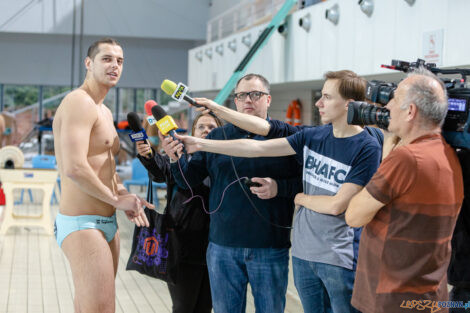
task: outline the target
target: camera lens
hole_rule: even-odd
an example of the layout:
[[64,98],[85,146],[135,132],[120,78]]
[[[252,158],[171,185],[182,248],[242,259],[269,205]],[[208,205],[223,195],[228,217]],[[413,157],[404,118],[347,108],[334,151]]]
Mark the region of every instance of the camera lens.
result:
[[372,105],[366,102],[356,101],[352,101],[354,102],[349,102],[348,107],[347,123],[351,125],[376,125],[381,128],[387,130],[389,123],[389,112],[387,109]]
[[371,102],[378,103],[386,105],[394,96],[394,92],[397,87],[396,84],[383,82],[384,81],[371,80],[373,81],[367,82],[366,93],[366,99],[370,100]]
[[379,88],[378,98],[376,102],[382,104],[386,105],[394,96],[394,92],[395,88],[394,87],[386,86],[381,86],[381,88]]

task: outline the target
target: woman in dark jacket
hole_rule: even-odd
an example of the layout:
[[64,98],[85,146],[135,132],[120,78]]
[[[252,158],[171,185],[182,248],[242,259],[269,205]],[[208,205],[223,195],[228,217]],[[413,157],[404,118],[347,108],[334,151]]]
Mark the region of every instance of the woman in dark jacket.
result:
[[[167,205],[165,209],[169,213],[174,224],[175,234],[180,244],[179,249],[179,260],[176,284],[167,283],[173,305],[173,313],[210,313],[212,308],[211,296],[208,272],[205,257],[208,243],[209,225],[209,215],[204,212],[200,198],[195,198],[184,205],[185,201],[191,197],[191,191],[178,188],[171,174],[169,157],[155,152],[146,142],[141,141],[136,145],[139,153],[139,159],[153,177],[154,181],[167,183]],[[212,129],[221,126],[221,121],[210,115],[198,115],[192,124],[192,135],[204,139]],[[193,189],[194,195],[200,195],[204,200],[206,209],[208,207],[209,185],[208,180]],[[153,152],[149,158],[149,150]]]

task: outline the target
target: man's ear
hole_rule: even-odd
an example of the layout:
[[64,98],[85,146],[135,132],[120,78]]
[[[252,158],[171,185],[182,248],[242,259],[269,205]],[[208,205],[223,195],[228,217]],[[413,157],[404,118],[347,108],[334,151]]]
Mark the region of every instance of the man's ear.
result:
[[91,59],[91,58],[87,56],[84,61],[84,64],[87,70],[89,70],[91,65],[92,60]]
[[267,106],[269,109],[270,105],[272,98],[270,94],[268,95],[267,96]]
[[407,109],[407,114],[406,121],[411,121],[417,118],[418,109],[416,105],[414,103],[410,103]]

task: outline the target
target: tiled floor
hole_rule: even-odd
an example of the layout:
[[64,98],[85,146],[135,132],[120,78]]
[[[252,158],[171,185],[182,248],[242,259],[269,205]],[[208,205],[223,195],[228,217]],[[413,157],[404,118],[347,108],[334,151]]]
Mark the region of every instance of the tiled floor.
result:
[[[10,229],[6,236],[0,236],[0,313],[43,313],[66,313],[73,312],[73,282],[68,262],[52,236],[45,235],[41,229],[33,228],[16,227]],[[133,226],[120,211],[118,217],[121,235],[121,251],[119,267],[116,279],[116,312],[142,312],[171,312],[171,300],[165,283],[125,269],[130,250]],[[292,273],[290,273],[286,308],[285,312],[292,313],[303,312],[292,279]],[[255,312],[251,292],[248,291],[247,312]],[[26,204],[18,208],[32,214],[38,207],[34,205]],[[51,210],[54,217],[58,208],[56,204]]]

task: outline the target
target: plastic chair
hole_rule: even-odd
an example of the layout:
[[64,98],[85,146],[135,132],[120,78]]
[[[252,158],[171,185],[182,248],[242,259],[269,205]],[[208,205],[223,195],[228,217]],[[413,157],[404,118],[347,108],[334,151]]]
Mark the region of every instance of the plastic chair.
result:
[[124,186],[129,192],[129,187],[132,185],[143,186],[147,186],[148,182],[148,174],[146,169],[141,163],[139,159],[135,158],[136,159],[133,159],[131,164],[132,174],[131,179],[123,181]]
[[[130,192],[130,185],[134,185],[147,187],[149,180],[147,169],[143,165],[138,158],[133,159],[131,164],[132,174],[131,179],[122,181],[124,186]],[[157,196],[157,189],[166,189],[166,183],[161,183],[151,182],[154,189],[154,203],[158,209],[159,203]],[[156,199],[158,202],[155,203]]]
[[[44,169],[55,169],[56,167],[56,160],[55,156],[51,155],[37,155],[32,158],[32,166],[33,168]],[[58,204],[58,195],[56,195],[56,193],[55,188],[54,188],[51,200],[51,206],[54,202]],[[20,200],[17,202],[15,202],[16,206],[17,204],[21,204],[23,203],[24,195],[24,189],[21,190]],[[31,189],[28,189],[28,193],[30,200],[30,202],[33,202],[33,197]],[[58,190],[60,190],[60,177],[58,177],[57,180]]]
[[32,158],[32,166],[33,168],[46,169],[55,169],[56,167],[56,160],[55,156],[51,155],[37,155]]

